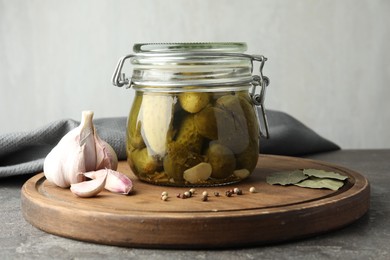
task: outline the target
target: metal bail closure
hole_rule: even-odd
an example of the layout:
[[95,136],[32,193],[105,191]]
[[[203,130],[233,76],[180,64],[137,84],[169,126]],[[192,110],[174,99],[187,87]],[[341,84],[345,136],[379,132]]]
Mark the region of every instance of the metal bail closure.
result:
[[126,88],[130,88],[132,83],[127,77],[126,79],[125,73],[122,73],[123,63],[124,65],[125,60],[130,58],[134,56],[134,54],[131,54],[123,57],[119,60],[113,75],[112,78],[112,84],[118,87],[126,86]]
[[[269,81],[268,77],[264,76],[263,75],[262,71],[264,64],[267,59],[266,57],[262,56],[253,56],[253,60],[261,62],[260,63],[259,75],[254,75],[253,77],[252,84],[253,86],[251,95],[253,104],[261,109],[262,117],[264,123],[265,133],[261,126],[261,120],[260,118],[258,109],[255,109],[255,111],[258,122],[260,133],[261,136],[267,139],[271,138],[270,137],[269,132],[268,122],[265,108],[264,103],[266,91],[266,87],[269,85]],[[260,92],[259,94],[255,94],[257,86],[261,86]]]

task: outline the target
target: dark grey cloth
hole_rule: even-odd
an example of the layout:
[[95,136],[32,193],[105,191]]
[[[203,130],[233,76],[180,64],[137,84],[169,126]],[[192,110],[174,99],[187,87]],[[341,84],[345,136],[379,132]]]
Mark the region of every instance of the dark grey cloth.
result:
[[268,111],[268,122],[270,130],[270,139],[262,139],[260,145],[260,153],[293,156],[299,156],[316,153],[337,150],[341,148],[334,143],[322,137],[293,117],[285,113],[277,111]]
[[[52,123],[30,132],[19,132],[0,135],[0,177],[3,177],[41,172],[43,169],[43,163],[44,159],[48,153],[59,141],[64,135],[72,129],[78,126],[80,122],[70,119],[64,119]],[[296,156],[313,153],[322,152],[340,149],[337,145],[323,138],[292,117],[284,113],[272,110],[267,112],[271,138],[261,140],[260,149],[261,153]],[[126,159],[125,143],[126,123],[127,119],[123,117],[115,118],[103,118],[94,120],[94,124],[100,137],[111,145],[116,152],[120,161]]]

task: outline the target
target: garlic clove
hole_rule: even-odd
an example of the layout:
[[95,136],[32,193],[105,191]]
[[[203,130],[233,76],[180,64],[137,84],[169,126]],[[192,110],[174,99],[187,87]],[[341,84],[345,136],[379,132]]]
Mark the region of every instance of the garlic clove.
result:
[[243,179],[247,178],[250,174],[249,170],[248,170],[244,168],[243,169],[239,169],[234,171],[233,174],[237,177],[241,179]]
[[85,176],[91,179],[96,179],[100,178],[105,174],[107,174],[107,179],[105,185],[105,189],[109,190],[111,192],[123,194],[129,194],[133,188],[133,184],[131,180],[125,175],[117,171],[116,171],[109,169],[105,169],[101,170],[84,173]]
[[93,124],[93,115],[94,115],[93,111],[83,111],[82,114],[82,118],[80,126],[80,141],[79,139],[80,146],[84,146],[84,156],[84,160],[85,168],[87,172],[90,171],[95,170],[96,164],[96,153],[95,134],[95,130]]
[[68,188],[71,184],[80,182],[84,180],[83,172],[94,170],[96,166],[96,153],[93,123],[92,124],[93,112],[91,111],[82,111],[82,119],[80,125],[67,133],[49,153],[44,160],[44,173],[46,178],[51,182],[62,188]]
[[[144,95],[142,101],[141,109],[142,123],[141,133],[144,140],[147,145],[147,147],[149,154],[160,157],[162,158],[166,153],[167,145],[167,138],[172,122],[173,114],[173,110],[175,102],[174,98],[168,95]],[[157,110],[160,113],[156,113]]]
[[96,150],[96,165],[95,170],[105,169],[106,168],[114,170],[116,170],[118,165],[118,159],[116,154],[112,147],[106,142],[100,138],[95,130],[94,136],[95,140]]
[[72,193],[79,197],[87,198],[96,196],[98,194],[104,189],[106,183],[107,177],[107,173],[103,174],[105,175],[98,176],[100,177],[92,180],[76,183],[71,185],[70,189]]
[[203,162],[201,162],[193,167],[188,169],[184,171],[183,176],[183,178],[187,181],[192,184],[200,183],[206,180],[211,176],[212,170],[211,164]]

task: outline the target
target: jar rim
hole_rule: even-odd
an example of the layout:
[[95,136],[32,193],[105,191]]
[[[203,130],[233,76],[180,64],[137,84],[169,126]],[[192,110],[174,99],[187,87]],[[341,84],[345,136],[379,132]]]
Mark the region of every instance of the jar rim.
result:
[[245,53],[247,46],[245,42],[184,42],[182,43],[136,43],[133,48],[134,54],[130,60],[133,67],[132,81],[133,85],[146,86],[153,86],[167,87],[171,90],[173,85],[179,88],[187,86],[203,86],[207,85],[211,87],[226,85],[234,85],[252,82],[252,56]]
[[136,43],[133,47],[133,51],[138,54],[145,53],[165,53],[188,52],[210,52],[239,53],[244,53],[247,49],[247,44],[243,42],[180,42],[176,43]]

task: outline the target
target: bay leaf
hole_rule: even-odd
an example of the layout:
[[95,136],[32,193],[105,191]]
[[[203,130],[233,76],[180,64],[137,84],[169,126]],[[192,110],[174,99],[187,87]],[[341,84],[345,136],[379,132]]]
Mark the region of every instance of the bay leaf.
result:
[[342,181],[348,178],[348,176],[345,176],[335,172],[328,171],[316,169],[304,169],[303,172],[306,175],[310,177],[325,178],[340,180],[342,180]]
[[308,179],[304,180],[301,182],[294,184],[295,185],[300,187],[309,188],[315,188],[317,189],[324,188],[336,191],[344,185],[344,182],[341,180],[331,179],[325,178],[321,178],[311,177]]
[[302,170],[295,170],[293,171],[286,171],[276,172],[266,178],[267,183],[273,185],[277,184],[285,186],[285,185],[289,185],[298,183],[308,178],[308,176],[304,174]]

